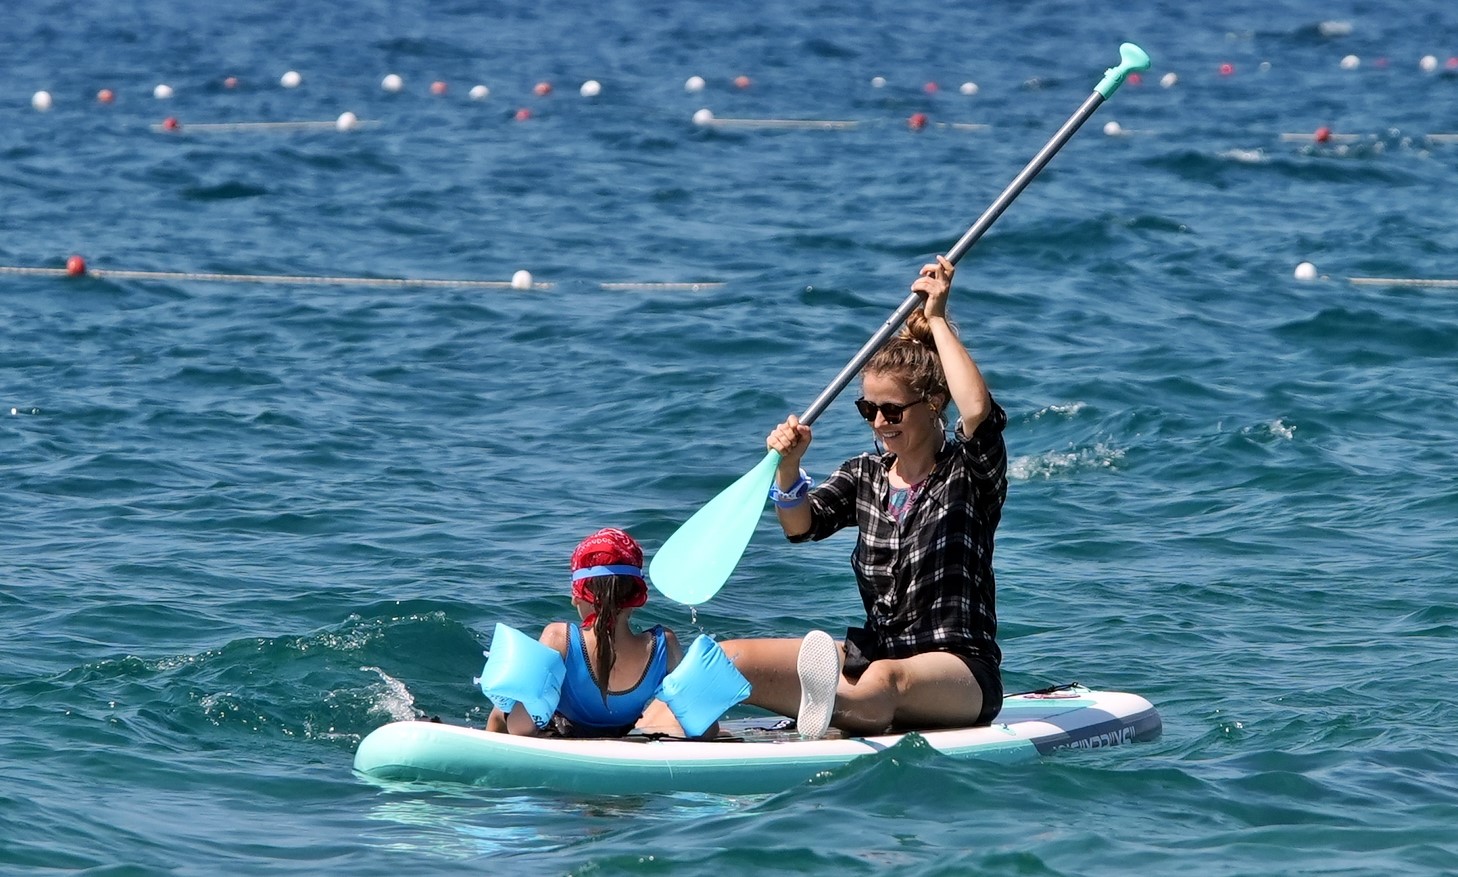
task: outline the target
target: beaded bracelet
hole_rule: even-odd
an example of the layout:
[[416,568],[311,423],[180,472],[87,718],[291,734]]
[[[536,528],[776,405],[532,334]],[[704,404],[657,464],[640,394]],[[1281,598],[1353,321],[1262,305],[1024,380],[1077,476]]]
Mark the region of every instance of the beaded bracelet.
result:
[[769,497],[774,503],[777,508],[786,509],[797,507],[806,501],[809,488],[815,483],[801,468],[798,478],[788,491],[781,491],[776,484],[772,483],[769,493]]

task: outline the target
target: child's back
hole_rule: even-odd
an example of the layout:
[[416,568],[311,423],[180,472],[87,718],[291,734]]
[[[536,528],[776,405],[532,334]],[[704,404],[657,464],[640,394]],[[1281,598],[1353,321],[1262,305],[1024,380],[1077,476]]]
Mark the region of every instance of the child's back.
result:
[[600,685],[601,669],[595,665],[597,636],[594,630],[568,623],[551,624],[541,640],[563,652],[566,668],[558,710],[569,722],[574,736],[621,735],[632,728],[652,701],[664,677],[677,665],[681,650],[673,633],[660,626],[635,634],[624,619],[613,637],[614,655],[606,686]]
[[633,611],[646,603],[648,593],[641,546],[622,530],[604,529],[583,540],[572,556],[572,603],[581,620],[547,624],[537,645],[515,630],[497,625],[530,645],[532,669],[516,673],[510,648],[493,654],[482,674],[481,687],[495,705],[486,729],[528,736],[548,731],[571,737],[621,736],[634,729],[677,736],[703,737],[717,734],[717,717],[750,694],[748,683],[710,637],[700,635],[686,657],[674,633],[660,625],[637,633],[629,622]]

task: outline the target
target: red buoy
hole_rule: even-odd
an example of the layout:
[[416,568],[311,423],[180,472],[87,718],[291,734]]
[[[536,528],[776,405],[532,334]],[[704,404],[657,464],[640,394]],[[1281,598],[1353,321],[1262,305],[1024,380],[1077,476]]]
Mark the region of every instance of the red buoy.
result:
[[66,262],[66,272],[68,276],[81,276],[86,273],[87,267],[84,259],[78,255],[71,255]]

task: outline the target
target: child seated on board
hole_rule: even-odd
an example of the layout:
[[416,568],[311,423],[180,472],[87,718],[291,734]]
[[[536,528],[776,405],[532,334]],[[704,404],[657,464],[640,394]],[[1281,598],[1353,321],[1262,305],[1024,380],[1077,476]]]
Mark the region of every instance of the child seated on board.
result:
[[638,632],[630,624],[633,610],[647,603],[648,589],[643,574],[643,551],[635,539],[622,530],[607,528],[588,536],[572,554],[572,603],[582,623],[556,622],[547,625],[537,643],[513,629],[498,624],[480,685],[494,705],[486,730],[533,736],[547,733],[568,737],[618,737],[633,730],[704,739],[718,735],[717,719],[727,708],[749,696],[749,685],[710,638],[701,635],[686,657],[674,633],[660,625]]

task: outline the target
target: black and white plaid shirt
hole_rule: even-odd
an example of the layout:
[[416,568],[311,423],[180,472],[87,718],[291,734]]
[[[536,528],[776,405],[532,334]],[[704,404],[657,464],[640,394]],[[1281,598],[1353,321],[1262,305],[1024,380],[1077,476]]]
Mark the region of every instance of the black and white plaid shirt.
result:
[[867,615],[865,632],[852,631],[866,659],[902,658],[936,650],[985,658],[998,667],[1002,655],[996,643],[995,583],[992,565],[994,535],[1006,495],[1007,452],[1002,435],[1008,416],[994,401],[990,412],[969,440],[960,432],[944,446],[917,499],[899,523],[887,510],[890,487],[888,475],[895,454],[864,454],[847,461],[809,494],[812,530],[790,541],[821,540],[846,527],[857,526],[860,534],[851,559]]

